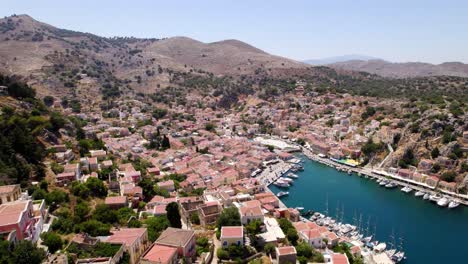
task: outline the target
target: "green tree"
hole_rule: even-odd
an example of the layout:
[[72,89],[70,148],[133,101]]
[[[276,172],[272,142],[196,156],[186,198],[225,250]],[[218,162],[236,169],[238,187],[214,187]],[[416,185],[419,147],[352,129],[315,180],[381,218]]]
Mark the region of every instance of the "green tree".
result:
[[222,248],[218,248],[216,253],[218,258],[222,260],[228,260],[229,258],[229,252],[225,250]]
[[240,216],[238,209],[235,207],[230,207],[223,209],[217,221],[217,227],[220,231],[222,226],[239,226],[241,225]]
[[181,228],[182,226],[181,219],[180,215],[179,208],[178,204],[175,202],[170,202],[166,207],[167,214],[167,218],[169,221],[171,227],[177,228]]
[[149,240],[153,242],[158,238],[162,231],[169,227],[171,225],[166,217],[167,216],[157,216],[155,217],[151,217],[145,220],[144,223],[146,226],[148,230],[148,236]]
[[200,219],[198,213],[194,213],[190,216],[190,220],[192,224],[194,224],[199,225],[200,223]]
[[44,104],[49,107],[53,105],[54,101],[54,97],[50,96],[45,96],[43,99]]
[[22,264],[40,264],[45,259],[46,255],[44,250],[38,248],[29,241],[25,240],[21,240],[23,241],[19,241],[17,245],[15,246],[11,255],[9,263]]
[[103,197],[107,196],[107,188],[104,184],[102,180],[99,179],[94,177],[89,177],[91,178],[88,178],[85,184],[88,189],[90,190],[92,195],[98,197]]
[[272,254],[275,250],[275,245],[271,243],[267,243],[264,247],[264,252],[267,254]]
[[84,232],[87,233],[92,236],[103,236],[111,234],[109,233],[111,225],[105,224],[96,220],[93,219],[82,223],[78,226],[76,231],[80,232]]
[[437,158],[440,154],[440,152],[438,148],[439,147],[435,147],[431,152],[431,156],[433,159]]
[[287,230],[287,235],[286,233],[287,237],[288,241],[289,241],[294,245],[296,245],[299,238],[298,234],[295,228],[291,228]]
[[43,244],[47,246],[50,253],[55,253],[56,251],[61,249],[63,245],[63,242],[60,236],[57,234],[53,232],[47,232],[40,235],[43,241]]
[[116,211],[110,208],[108,205],[104,204],[98,204],[95,209],[93,213],[93,218],[101,222],[105,223],[112,224],[118,221],[118,217]]
[[251,236],[255,236],[260,233],[261,233],[261,228],[262,222],[259,220],[256,220],[252,221],[245,226],[247,233],[251,235]]

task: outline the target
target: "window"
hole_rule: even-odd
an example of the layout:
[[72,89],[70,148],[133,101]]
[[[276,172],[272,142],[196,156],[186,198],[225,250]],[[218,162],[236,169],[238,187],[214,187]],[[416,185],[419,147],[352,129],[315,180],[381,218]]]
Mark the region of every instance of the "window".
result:
[[237,241],[237,242],[238,247],[241,243],[241,241]]
[[227,246],[227,241],[224,241],[223,244],[225,246]]

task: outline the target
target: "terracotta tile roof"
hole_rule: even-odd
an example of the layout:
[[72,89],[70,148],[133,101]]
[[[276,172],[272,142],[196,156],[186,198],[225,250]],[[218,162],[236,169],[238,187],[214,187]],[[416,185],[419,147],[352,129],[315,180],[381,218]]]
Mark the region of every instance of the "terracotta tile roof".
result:
[[346,256],[342,254],[336,253],[335,253],[331,255],[333,264],[349,264],[349,262]]
[[167,264],[171,263],[171,261],[177,253],[177,248],[167,246],[159,245],[154,245],[146,254],[142,259],[159,263],[163,264]]
[[115,196],[111,197],[106,197],[105,200],[105,204],[125,204],[127,201],[127,197],[123,196]]
[[122,228],[122,229],[111,231],[112,235],[107,238],[106,242],[124,243],[126,246],[130,246],[136,242],[139,238],[143,236],[146,231],[146,228]]
[[295,247],[291,246],[286,246],[282,247],[278,247],[277,250],[280,256],[281,255],[287,255],[296,254],[296,250]]
[[173,246],[178,247],[182,247],[186,245],[191,240],[194,235],[194,231],[190,230],[186,230],[175,228],[170,227],[163,231],[155,243],[161,245]]
[[237,238],[239,237],[243,237],[243,227],[241,226],[223,226],[221,229],[221,236],[222,238],[231,237]]
[[20,220],[21,215],[28,209],[28,206],[31,201],[16,201],[11,203],[1,204],[0,207],[0,226],[18,223]]
[[19,185],[7,185],[3,186],[0,186],[0,194],[5,194],[13,192],[16,188],[19,188]]

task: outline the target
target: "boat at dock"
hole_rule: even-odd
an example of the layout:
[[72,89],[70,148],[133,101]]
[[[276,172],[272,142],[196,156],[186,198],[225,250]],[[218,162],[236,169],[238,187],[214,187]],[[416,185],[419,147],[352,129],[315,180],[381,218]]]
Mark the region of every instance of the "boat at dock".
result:
[[291,184],[295,181],[293,179],[284,177],[282,177],[277,180],[280,180],[289,184]]
[[380,186],[384,186],[390,183],[389,182],[388,180],[384,180],[379,183]]
[[424,196],[426,193],[422,191],[417,191],[414,195],[417,197]]
[[281,191],[277,193],[277,197],[281,197],[289,195],[289,192],[285,191]]
[[285,176],[293,179],[297,179],[300,177],[298,175],[290,172],[291,173],[289,173]]
[[414,190],[410,187],[408,186],[406,186],[402,188],[401,191],[407,193],[409,193]]
[[460,203],[454,200],[453,200],[449,202],[448,207],[450,209],[458,207],[460,204]]
[[429,200],[434,202],[438,202],[442,197],[438,192],[437,194],[433,194],[429,196]]
[[393,188],[397,187],[397,184],[394,182],[390,182],[384,186],[387,188]]
[[290,186],[290,184],[284,181],[280,178],[281,179],[276,180],[273,184],[278,187],[285,188],[291,187]]
[[430,197],[431,196],[427,193],[425,194],[424,194],[423,198],[424,200],[428,200]]
[[373,250],[378,253],[385,251],[385,250],[387,246],[385,242],[381,242],[383,243],[379,243],[378,245],[374,246]]
[[444,207],[448,205],[449,201],[449,199],[445,197],[441,197],[443,198],[440,198],[437,202],[438,205],[442,207]]

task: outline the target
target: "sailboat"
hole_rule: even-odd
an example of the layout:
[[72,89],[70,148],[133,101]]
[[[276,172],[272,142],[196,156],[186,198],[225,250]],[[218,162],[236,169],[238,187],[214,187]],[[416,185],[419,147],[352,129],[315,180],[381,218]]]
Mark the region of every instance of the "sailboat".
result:
[[389,258],[392,258],[394,254],[395,256],[396,250],[394,247],[395,245],[395,236],[393,228],[392,230],[392,234],[390,235],[391,241],[389,244],[391,245],[390,249],[388,250],[386,250],[386,254],[387,254]]
[[405,254],[403,250],[403,238],[401,237],[399,238],[400,242],[399,247],[399,251],[394,254],[391,258],[395,263],[399,263],[400,262],[404,259],[406,259]]

